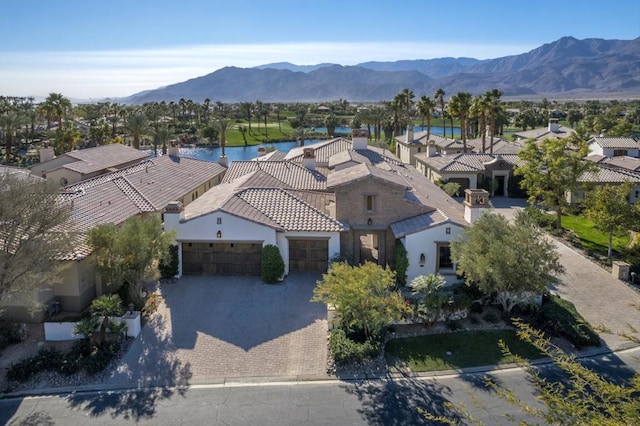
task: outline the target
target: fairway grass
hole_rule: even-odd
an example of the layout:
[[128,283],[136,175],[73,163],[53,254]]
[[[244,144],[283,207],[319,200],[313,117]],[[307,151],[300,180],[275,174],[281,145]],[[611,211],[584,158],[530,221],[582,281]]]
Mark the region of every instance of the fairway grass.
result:
[[409,367],[412,372],[424,372],[457,369],[469,367],[488,366],[509,363],[514,361],[513,356],[505,356],[498,344],[500,340],[504,341],[509,348],[511,352],[529,360],[542,358],[545,356],[531,345],[520,340],[517,336],[515,330],[481,330],[473,331],[429,335],[390,340],[386,347],[386,356],[389,367],[404,365]]

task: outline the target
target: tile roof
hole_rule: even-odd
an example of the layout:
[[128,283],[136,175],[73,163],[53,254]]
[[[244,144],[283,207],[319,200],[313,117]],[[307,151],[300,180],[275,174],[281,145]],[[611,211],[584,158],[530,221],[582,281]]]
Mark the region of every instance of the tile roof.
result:
[[[442,148],[455,147],[459,146],[461,149],[463,145],[461,142],[454,139],[451,139],[432,133],[429,134],[429,139],[435,142],[436,146]],[[421,131],[419,132],[415,132],[412,140],[408,144],[411,145],[420,145],[425,146],[428,144],[427,135],[427,131]],[[407,144],[405,135],[395,137],[395,140],[403,144]]]
[[22,179],[29,180],[34,183],[42,182],[46,180],[36,175],[31,174],[30,170],[26,168],[17,167],[11,166],[0,165],[0,175],[11,175],[22,178]]
[[276,149],[276,150],[269,152],[267,152],[264,156],[258,157],[253,161],[281,161],[285,159],[286,155],[285,153]]
[[61,155],[77,160],[60,166],[62,168],[66,168],[82,174],[87,174],[116,167],[136,161],[141,161],[148,158],[148,153],[120,144],[109,144],[102,146],[69,152]]
[[[314,153],[316,160],[316,164],[325,165],[329,163],[330,158],[334,155],[344,151],[353,150],[353,144],[351,140],[340,137],[313,144],[292,148],[284,159],[294,162],[303,162],[304,148],[314,148]],[[391,151],[368,145],[368,149],[360,150],[355,150],[360,154],[367,158],[373,164],[384,162],[401,165],[403,163],[395,157]]]
[[61,189],[60,199],[69,202],[72,207],[72,221],[76,230],[84,233],[98,224],[119,224],[131,217],[141,213],[160,211],[171,201],[181,198],[204,183],[225,171],[219,164],[195,159],[164,156],[134,166],[71,185]]
[[501,158],[507,163],[518,166],[524,162],[515,154],[496,155],[484,154],[456,154],[452,155],[427,157],[426,153],[416,154],[416,159],[433,169],[440,172],[462,172],[477,173],[485,170],[485,164],[497,158]]
[[603,148],[626,149],[640,149],[640,142],[631,137],[595,137],[590,139],[588,143],[595,143]]
[[390,227],[396,238],[401,238],[407,235],[422,231],[432,226],[443,223],[447,218],[438,210],[435,211],[416,216],[393,223]]
[[394,170],[384,170],[380,167],[372,166],[368,164],[359,164],[344,169],[335,171],[328,176],[327,183],[327,189],[332,189],[347,184],[353,183],[371,176],[406,188],[410,188],[407,182]]
[[337,166],[351,162],[362,164],[371,164],[370,160],[366,157],[357,151],[351,150],[346,150],[339,153],[333,155],[329,158],[328,167],[331,169]]
[[585,172],[578,180],[578,182],[591,183],[622,183],[626,181],[636,182],[636,183],[640,182],[640,174],[620,169],[614,169],[600,166],[598,169],[592,172]]
[[[499,138],[494,138],[493,147],[493,154],[516,154],[526,147],[522,142],[509,142]],[[475,138],[473,139],[468,139],[467,142],[468,146],[472,148],[474,152],[478,153],[482,153],[482,138]],[[485,141],[485,153],[490,152],[491,148],[490,138],[488,136]]]
[[263,189],[255,188],[250,188],[238,193],[237,197],[258,209],[265,215],[277,223],[282,228],[287,231],[341,232],[345,227],[339,222],[325,213],[308,204],[301,199],[284,190],[276,188],[267,188]]
[[640,158],[637,158],[625,156],[618,156],[614,157],[603,157],[605,158],[599,162],[605,165],[619,168],[637,172],[640,171]]
[[550,131],[548,127],[542,127],[526,131],[520,132],[515,133],[516,136],[522,139],[529,139],[540,140],[546,138],[554,138],[563,139],[570,136],[575,131],[571,128],[559,124],[557,133]]
[[276,188],[245,188],[246,181],[251,177],[246,176],[230,182],[223,183],[185,207],[184,214],[185,220],[190,220],[220,211],[248,220],[283,231],[339,232],[345,229],[345,226],[328,215],[322,207],[326,206],[331,200],[330,194],[308,193],[302,198],[299,192]]
[[256,173],[252,181],[245,186],[253,186],[282,187],[286,188],[310,190],[326,190],[326,177],[319,171],[311,170],[300,164],[287,161],[233,161],[226,172],[223,182],[230,182],[252,173]]

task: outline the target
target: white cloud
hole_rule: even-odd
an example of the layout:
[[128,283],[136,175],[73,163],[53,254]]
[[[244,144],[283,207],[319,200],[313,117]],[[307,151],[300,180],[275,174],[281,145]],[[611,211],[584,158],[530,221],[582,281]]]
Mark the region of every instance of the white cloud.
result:
[[142,90],[147,90],[205,75],[226,66],[251,67],[268,63],[285,61],[302,65],[328,62],[350,65],[368,61],[393,61],[403,59],[423,59],[466,56],[481,59],[492,58],[526,52],[536,46],[514,45],[476,45],[472,44],[395,42],[391,43],[295,43],[271,44],[202,45],[184,46],[141,50],[35,52],[0,52],[0,95],[45,95],[50,92],[60,92],[71,98],[93,98],[126,96]]

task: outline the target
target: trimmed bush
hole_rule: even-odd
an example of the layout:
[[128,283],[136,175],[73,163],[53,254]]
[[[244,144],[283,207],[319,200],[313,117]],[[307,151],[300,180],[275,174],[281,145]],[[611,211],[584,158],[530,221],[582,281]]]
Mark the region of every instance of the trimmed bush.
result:
[[551,229],[555,230],[556,224],[556,217],[553,215],[547,214],[537,208],[532,206],[528,206],[523,211],[540,227],[547,230]]
[[589,324],[577,311],[572,303],[557,296],[551,295],[545,302],[536,319],[534,326],[540,329],[547,334],[565,338],[578,348],[586,346],[600,346],[600,341],[599,337]]
[[179,265],[178,250],[178,245],[170,245],[168,249],[168,253],[167,257],[160,260],[158,267],[162,279],[170,279],[178,274]]
[[350,339],[342,329],[338,328],[332,330],[329,340],[329,348],[336,364],[343,364],[360,363],[376,354],[378,349],[371,341],[367,340],[361,343]]
[[396,275],[396,279],[398,284],[404,286],[407,282],[407,270],[409,266],[409,263],[407,255],[407,250],[399,239],[396,239],[394,247],[394,263]]
[[264,245],[262,252],[261,276],[263,281],[270,284],[275,283],[283,277],[285,268],[284,262],[281,255],[278,247],[274,245]]

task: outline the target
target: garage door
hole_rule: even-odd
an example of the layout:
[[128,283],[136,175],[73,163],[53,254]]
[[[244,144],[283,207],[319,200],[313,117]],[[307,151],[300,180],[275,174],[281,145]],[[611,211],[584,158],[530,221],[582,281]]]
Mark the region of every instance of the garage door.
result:
[[289,239],[289,270],[292,272],[326,272],[328,265],[328,239]]
[[240,243],[194,243],[182,242],[182,258],[183,274],[230,275],[261,275],[261,270],[262,242],[248,243],[244,242]]
[[470,183],[469,182],[469,178],[450,178],[446,181],[460,184],[459,194],[465,195],[464,194],[464,190],[469,188]]

